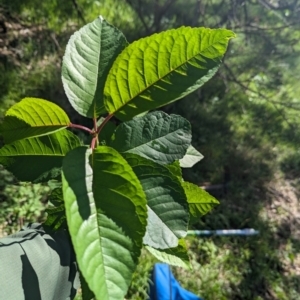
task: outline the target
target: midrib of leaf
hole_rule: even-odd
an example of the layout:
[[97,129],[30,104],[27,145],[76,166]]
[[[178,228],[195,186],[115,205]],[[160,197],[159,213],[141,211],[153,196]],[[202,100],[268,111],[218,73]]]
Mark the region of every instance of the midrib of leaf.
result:
[[[142,90],[137,94],[133,96],[125,103],[116,110],[115,110],[113,114],[117,113],[120,110],[125,106],[130,104],[131,101],[144,92],[152,86],[154,86],[160,81],[161,81],[171,73],[175,71],[187,63],[192,59],[197,57],[197,56],[201,55],[205,56],[202,54],[204,52],[219,42],[216,42],[212,44],[204,49],[200,50],[202,51],[196,54],[197,55],[192,56],[188,59],[176,67],[177,68],[172,69],[167,73],[163,76],[158,78],[157,80],[150,84]],[[121,95],[119,85],[119,81],[116,80],[119,94]],[[131,89],[130,91],[128,80],[127,81],[128,89],[131,96]],[[145,55],[145,51],[143,51],[143,56]],[[148,80],[144,77],[146,76],[143,76],[144,80]],[[143,68],[145,71],[145,67],[143,64]],[[147,99],[144,97],[146,100],[150,100],[152,99]],[[127,68],[127,72],[128,74],[128,70]],[[173,46],[171,47],[174,47],[174,43]]]
[[[101,250],[100,253],[102,262],[100,266],[102,268],[105,280],[104,281],[106,293],[108,295],[109,293],[109,289],[107,283],[109,282],[106,280],[107,276],[105,261],[104,253],[103,252],[104,246],[102,246],[102,243],[103,235],[101,234],[102,226],[100,223],[100,219],[98,217],[97,207],[93,189],[91,186],[91,190],[93,199],[93,204],[95,211],[90,217],[94,216],[96,220],[98,235],[100,238],[97,239],[98,244]],[[93,172],[94,163],[94,152],[92,151],[90,155],[91,155],[91,162],[90,166]],[[106,172],[115,175],[113,174],[115,173],[106,171]],[[116,193],[121,194],[115,190],[112,190]],[[118,243],[119,248],[123,246]],[[101,210],[100,215],[104,214]],[[93,185],[93,177],[92,179],[92,187]],[[93,176],[93,173],[89,176]],[[115,240],[111,240],[112,243]],[[111,259],[115,257],[110,257]]]
[[[93,186],[93,175],[94,157],[94,153],[88,149],[86,153],[86,167],[91,168],[91,170],[90,174],[86,175],[85,180],[87,187],[88,194],[92,194],[93,203],[89,203],[91,210],[95,210],[91,214],[89,218],[95,218],[95,219],[97,226],[98,237],[101,237],[96,240],[96,241],[100,249],[101,249],[99,254],[100,254],[102,262],[98,267],[102,268],[103,272],[103,274],[106,274],[105,261],[103,254],[102,238],[101,231],[101,225],[99,221],[98,216],[97,207],[94,195]],[[108,295],[108,291],[107,280],[103,280],[102,283],[104,282],[105,286],[106,292]],[[78,233],[84,225],[84,220],[81,225],[78,229]],[[90,152],[89,156],[90,155],[92,159],[90,161],[88,158],[87,152]],[[89,250],[86,248],[83,254],[84,257],[85,252]],[[76,204],[76,200],[72,205]],[[102,215],[103,213],[104,212],[99,213]],[[92,245],[91,243],[90,246]]]
[[34,155],[39,156],[37,155],[46,156],[52,156],[50,157],[56,156],[58,157],[62,156],[62,157],[66,155],[62,154],[54,154],[56,153],[50,154],[40,153],[36,153],[28,152],[30,153],[22,154],[15,154],[7,155],[6,157],[12,156],[15,157],[27,156]]
[[[93,200],[94,200],[95,212],[95,219],[96,219],[98,235],[100,238],[97,239],[97,242],[99,242],[99,246],[101,250],[100,252],[102,263],[101,265],[100,265],[103,270],[103,274],[105,274],[105,278],[107,277],[106,275],[105,260],[104,255],[103,257],[103,252],[102,239],[101,229],[101,225],[97,216],[98,216],[96,202],[94,197],[94,193],[92,188]],[[108,294],[108,291],[107,280],[104,280],[105,284],[106,293]],[[92,163],[93,161],[93,150],[92,152]],[[91,167],[93,171],[93,167],[91,165]],[[92,186],[93,184],[93,178],[92,180]],[[103,212],[101,212],[101,214],[102,216]],[[92,175],[93,174],[89,175],[92,176]]]

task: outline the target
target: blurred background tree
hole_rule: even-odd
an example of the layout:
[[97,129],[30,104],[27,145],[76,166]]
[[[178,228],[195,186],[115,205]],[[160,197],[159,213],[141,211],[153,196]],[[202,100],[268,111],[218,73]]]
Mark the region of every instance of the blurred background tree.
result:
[[[184,99],[164,108],[167,113],[179,113],[191,121],[193,129],[193,145],[206,157],[191,170],[185,170],[184,175],[187,179],[205,187],[220,200],[221,205],[194,225],[195,229],[256,228],[261,235],[252,237],[229,237],[189,238],[190,252],[194,269],[190,271],[174,269],[176,275],[183,286],[207,299],[299,299],[300,287],[300,238],[299,223],[300,127],[299,111],[300,107],[300,1],[296,0],[79,0],[49,0],[45,1],[29,0],[0,0],[0,118],[12,104],[26,96],[39,97],[51,100],[67,109],[73,122],[88,122],[74,112],[66,99],[60,77],[61,62],[67,40],[74,31],[101,14],[112,24],[123,31],[129,42],[160,31],[181,26],[203,26],[212,28],[223,27],[233,30],[238,36],[231,43],[220,71],[211,81],[198,91]],[[19,184],[15,186],[7,185],[16,181],[6,172],[0,169],[0,230],[5,234],[16,230],[25,222],[44,218],[43,208],[47,198],[48,186]],[[144,252],[127,299],[146,299],[147,277],[151,267],[148,256]]]

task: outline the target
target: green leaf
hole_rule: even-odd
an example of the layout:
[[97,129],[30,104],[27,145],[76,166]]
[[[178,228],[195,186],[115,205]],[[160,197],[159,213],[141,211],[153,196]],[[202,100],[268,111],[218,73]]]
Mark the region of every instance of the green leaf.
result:
[[94,294],[90,289],[84,277],[80,271],[80,285],[82,293],[82,300],[94,300],[95,298]]
[[143,112],[139,114],[134,116],[134,118],[138,118],[143,117],[148,113],[148,111],[144,111],[146,112]]
[[173,266],[182,267],[186,269],[191,269],[191,266],[188,255],[187,250],[186,244],[184,239],[180,239],[177,247],[163,250],[157,249],[154,248],[149,246],[145,246],[146,249],[155,257],[160,261],[168,264]]
[[16,141],[10,144],[6,145],[0,149],[0,163],[17,177],[21,181],[45,182],[53,178],[60,176],[63,157],[71,150],[81,145],[80,140],[71,132],[65,129],[49,135],[21,140]]
[[145,111],[154,109],[167,104],[183,97],[196,90],[211,78],[216,72],[226,51],[229,40],[236,36],[233,32],[223,29],[216,29],[181,27],[156,34],[139,40],[129,45],[118,57],[115,61],[108,75],[104,90],[105,98],[104,103],[106,108],[109,113],[114,115],[123,121],[131,119],[136,115]]
[[125,122],[118,126],[115,132],[114,139],[108,144],[122,153],[134,153],[158,163],[167,164],[174,162],[174,161],[183,157],[191,142],[191,127],[189,122],[183,117],[176,115],[169,115],[161,111],[157,111],[148,114],[143,117],[134,119],[130,121]]
[[66,113],[58,105],[46,100],[35,98],[25,98],[13,106],[6,112],[4,120],[1,125],[0,130],[6,144],[22,139],[31,137],[35,137],[48,134],[67,127],[71,123]]
[[172,163],[167,165],[166,166],[172,174],[176,176],[180,181],[183,180],[182,177],[182,170],[180,166],[179,161],[176,161]]
[[102,300],[123,299],[131,280],[132,274],[135,269],[142,245],[142,241],[146,230],[147,216],[146,198],[141,185],[128,163],[116,150],[105,146],[101,146],[92,151],[84,147],[77,148],[70,152],[64,159],[62,176],[63,182],[63,189],[68,226],[80,269],[90,289],[94,293],[96,298]]
[[53,230],[57,230],[61,228],[67,228],[65,212],[62,189],[60,188],[55,188],[51,193],[48,198],[48,207],[46,208],[47,218],[43,225],[45,225],[49,227]]
[[183,158],[179,160],[180,166],[183,168],[190,168],[192,167],[204,157],[201,153],[197,151],[194,147],[190,145],[184,157]]
[[112,122],[107,122],[103,128],[100,132],[98,136],[98,137],[100,144],[105,145],[107,145],[112,137],[116,129],[116,125]]
[[178,245],[178,239],[186,236],[189,217],[185,193],[177,177],[172,174],[166,167],[134,154],[127,153],[123,155],[133,169],[138,178],[141,183],[147,198],[148,212],[148,220],[147,231],[143,241],[146,244],[155,248],[163,249],[175,247]]
[[198,221],[198,219],[207,213],[215,206],[220,203],[219,202],[219,201],[215,199],[215,198],[205,191],[196,185],[188,182],[182,182],[182,185],[186,194],[188,203],[189,205],[190,219],[190,223],[194,223],[194,222]]
[[100,17],[83,27],[72,35],[67,45],[62,66],[62,78],[64,89],[69,100],[74,109],[80,114],[86,117],[94,118],[106,112],[103,103],[103,94],[104,86],[108,72],[117,56],[124,48],[127,44],[125,37],[119,30],[111,25],[100,16]]

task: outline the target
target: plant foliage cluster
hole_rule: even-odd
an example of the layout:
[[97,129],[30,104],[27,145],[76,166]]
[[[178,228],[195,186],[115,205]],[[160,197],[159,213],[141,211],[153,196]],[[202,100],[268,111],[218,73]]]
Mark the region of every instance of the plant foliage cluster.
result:
[[[36,183],[52,182],[55,186],[50,195],[52,205],[48,209],[48,216],[45,225],[53,229],[68,228],[82,276],[97,299],[124,299],[143,246],[155,257],[172,265],[189,267],[186,245],[183,239],[187,234],[188,225],[209,211],[218,201],[196,185],[183,180],[180,168],[190,168],[203,157],[191,144],[191,124],[181,116],[152,110],[177,100],[196,90],[214,76],[226,51],[230,39],[235,36],[230,30],[183,27],[152,35],[129,44],[122,33],[100,17],[75,33],[68,42],[62,65],[62,80],[66,94],[73,108],[82,116],[92,119],[94,125],[91,129],[79,124],[72,123],[64,110],[54,103],[39,98],[25,98],[7,110],[0,129],[5,144],[0,150],[0,163],[20,180]],[[91,135],[90,145],[86,146],[69,128],[82,129]],[[113,118],[123,121],[117,126],[112,122]]]
[[[3,117],[7,109],[26,96],[49,99],[65,109],[72,122],[92,127],[91,119],[80,117],[68,104],[61,82],[61,58],[70,35],[81,26],[93,20],[100,14],[106,16],[107,20],[122,30],[130,42],[163,30],[182,26],[218,28],[223,27],[233,30],[238,36],[231,45],[215,78],[184,99],[162,108],[167,114],[178,114],[188,119],[192,126],[193,144],[205,157],[199,164],[182,170],[184,178],[201,186],[224,185],[224,189],[210,190],[221,202],[212,213],[201,218],[193,226],[198,229],[256,228],[261,235],[253,237],[230,237],[188,238],[189,254],[194,271],[175,270],[178,280],[188,289],[206,299],[277,299],[298,300],[300,288],[299,271],[299,214],[298,197],[300,189],[299,178],[300,171],[299,162],[299,108],[299,62],[300,2],[295,0],[275,1],[266,0],[252,1],[222,0],[160,0],[106,0],[100,1],[82,0],[62,1],[52,0],[41,2],[34,0],[2,0],[0,4],[0,102],[0,116]],[[12,177],[0,169],[1,190],[0,205],[0,222],[9,233],[26,221],[35,221],[41,207],[38,201],[41,197],[33,189],[33,185],[27,184],[21,188],[11,185]],[[146,270],[151,270],[150,257],[144,253],[126,299],[146,299]],[[86,143],[91,142],[79,131],[75,131]],[[38,193],[44,194],[47,190],[42,184]]]

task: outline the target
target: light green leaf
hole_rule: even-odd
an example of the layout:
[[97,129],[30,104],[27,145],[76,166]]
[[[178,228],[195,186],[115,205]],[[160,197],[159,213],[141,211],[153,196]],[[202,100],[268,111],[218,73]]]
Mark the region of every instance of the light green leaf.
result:
[[201,153],[197,151],[194,147],[190,145],[184,157],[183,158],[179,160],[180,166],[183,168],[190,168],[192,167],[204,157]]
[[55,188],[51,193],[48,198],[48,207],[46,208],[47,218],[45,222],[44,221],[44,225],[49,227],[53,230],[57,230],[61,228],[67,228],[65,212],[62,189],[60,188]]
[[127,44],[125,37],[119,30],[111,25],[100,16],[100,17],[83,27],[73,35],[68,42],[63,60],[62,69],[62,79],[65,92],[71,104],[78,113],[84,116],[92,118],[100,115],[106,112],[103,103],[103,94],[104,86],[108,72],[117,56],[124,48]]
[[4,165],[5,168],[11,172],[21,181],[45,182],[53,178],[60,176],[60,169],[62,165],[62,159],[69,151],[81,145],[80,140],[71,132],[67,130],[62,130],[51,134],[36,138],[32,138],[16,141],[10,144],[6,145],[0,149],[0,164]]
[[147,198],[148,212],[148,221],[147,230],[143,242],[147,245],[151,246],[155,248],[164,249],[175,247],[178,245],[178,239],[186,236],[189,217],[185,193],[177,177],[175,176],[164,166],[134,154],[126,153],[124,156],[133,169],[138,178],[141,183]]
[[143,117],[134,119],[130,121],[125,122],[118,126],[115,132],[114,139],[108,144],[122,153],[134,153],[158,163],[167,164],[174,162],[174,161],[183,157],[191,142],[191,127],[189,122],[183,117],[176,115],[169,115],[161,111],[157,111],[148,114]]
[[104,92],[105,96],[104,104],[108,112],[114,115],[123,121],[131,119],[136,115],[145,111],[154,109],[167,104],[183,97],[197,89],[210,79],[216,72],[226,51],[229,40],[235,36],[234,32],[224,29],[216,29],[181,27],[156,34],[139,40],[131,44],[118,56],[109,72],[105,86]]
[[186,194],[188,203],[189,205],[190,219],[190,223],[194,223],[194,222],[198,221],[198,219],[207,213],[215,206],[220,203],[219,202],[219,201],[215,199],[215,198],[205,191],[196,185],[188,182],[182,182],[182,185]]
[[13,106],[6,112],[4,120],[0,127],[0,131],[6,144],[22,139],[31,137],[35,137],[48,134],[67,127],[71,123],[65,111],[55,104],[46,100],[35,98],[25,98]]
[[145,246],[146,249],[155,257],[160,261],[168,264],[174,266],[181,267],[187,269],[191,269],[191,266],[188,255],[187,250],[186,244],[184,239],[180,239],[177,247],[163,250],[157,249],[154,248],[149,246]]
[[84,147],[76,148],[66,156],[63,163],[63,189],[68,226],[80,269],[89,287],[97,299],[106,300],[122,300],[127,290],[141,250],[143,237],[146,229],[147,217],[146,198],[141,185],[128,163],[116,150],[105,146],[101,146],[92,151]]
[[134,118],[138,118],[143,117],[147,114],[148,114],[148,111],[144,111],[146,112],[143,112],[139,114],[134,116]]

